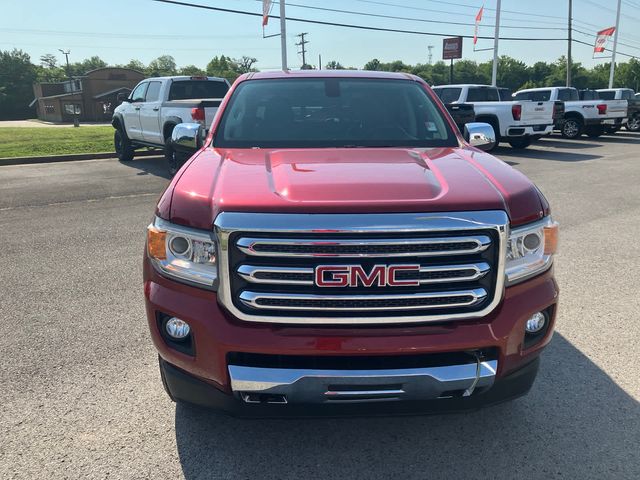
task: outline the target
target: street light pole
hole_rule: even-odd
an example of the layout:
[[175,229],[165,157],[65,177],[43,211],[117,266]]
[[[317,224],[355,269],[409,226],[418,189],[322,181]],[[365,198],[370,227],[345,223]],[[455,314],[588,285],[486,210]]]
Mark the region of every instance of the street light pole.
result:
[[618,0],[617,6],[616,23],[615,25],[614,40],[612,52],[610,71],[609,84],[608,88],[610,89],[613,88],[614,79],[615,63],[616,56],[619,27],[620,16],[621,6],[621,0]]
[[569,7],[568,16],[568,38],[567,61],[567,65],[566,86],[569,87],[571,86],[572,78],[572,71],[571,73],[572,65],[572,0],[568,0]]
[[497,86],[497,78],[498,56],[499,32],[500,20],[501,0],[497,0],[496,13],[496,20],[494,38],[493,60],[492,77],[492,86]]
[[287,53],[286,30],[285,0],[279,0],[280,12],[280,18],[281,40],[281,52],[282,70],[284,71],[288,70],[287,63]]

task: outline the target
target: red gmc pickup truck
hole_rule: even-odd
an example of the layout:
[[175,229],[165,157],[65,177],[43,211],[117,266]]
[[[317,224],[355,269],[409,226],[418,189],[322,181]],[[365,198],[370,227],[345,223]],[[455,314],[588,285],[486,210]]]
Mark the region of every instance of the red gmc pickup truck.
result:
[[480,407],[524,395],[535,381],[541,352],[552,337],[559,291],[551,270],[559,232],[543,194],[525,176],[481,149],[492,148],[495,137],[491,126],[472,122],[461,136],[446,109],[422,79],[403,73],[339,71],[248,73],[237,80],[223,102],[206,139],[200,141],[199,125],[179,124],[173,132],[175,147],[200,148],[180,169],[160,199],[148,232],[144,264],[144,288],[148,322],[159,357],[162,381],[171,399],[207,406],[239,416],[346,415],[448,411]]

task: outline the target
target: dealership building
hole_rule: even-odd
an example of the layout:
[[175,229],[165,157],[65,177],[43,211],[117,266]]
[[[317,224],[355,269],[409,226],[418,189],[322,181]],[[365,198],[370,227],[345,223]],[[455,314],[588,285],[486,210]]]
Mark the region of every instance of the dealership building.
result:
[[123,98],[121,94],[128,95],[136,84],[145,78],[144,74],[133,69],[114,67],[106,67],[90,71],[82,76],[77,76],[63,82],[49,83],[35,83],[33,87],[35,97],[30,106],[36,108],[38,118],[45,121],[56,122],[73,122],[74,118],[86,122],[98,122],[110,120],[114,109],[120,102],[117,97]]

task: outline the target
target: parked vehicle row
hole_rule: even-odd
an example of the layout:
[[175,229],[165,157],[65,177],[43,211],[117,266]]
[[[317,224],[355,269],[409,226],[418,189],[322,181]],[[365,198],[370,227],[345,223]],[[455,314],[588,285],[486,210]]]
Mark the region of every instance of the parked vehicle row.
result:
[[497,143],[506,142],[515,148],[525,148],[530,145],[532,140],[551,133],[554,122],[554,101],[529,102],[513,101],[508,102],[500,100],[500,93],[498,88],[490,86],[465,84],[459,85],[436,86],[432,89],[446,105],[468,104],[473,105],[476,121],[490,124],[495,131]]
[[[437,86],[432,89],[444,104],[460,132],[464,132],[466,125],[476,121],[488,123],[493,128],[496,138],[495,147],[501,142],[509,143],[513,148],[526,148],[534,141],[557,130],[566,138],[577,138],[583,134],[593,137],[617,132],[623,125],[630,131],[640,131],[640,101],[631,89],[578,90],[567,87],[552,87],[521,90],[513,94],[507,89],[485,85],[461,84]],[[115,110],[112,121],[114,128],[114,147],[120,161],[131,161],[139,148],[163,148],[170,175],[173,175],[194,150],[188,140],[194,129],[205,135],[223,99],[230,87],[226,79],[200,76],[150,78],[140,82]],[[186,141],[170,141],[174,133],[176,138],[184,137]],[[182,124],[178,132],[174,132],[175,126]]]
[[546,87],[520,90],[513,95],[516,100],[528,100],[533,102],[546,101],[564,101],[564,117],[556,122],[555,129],[560,131],[563,137],[572,139],[580,137],[583,133],[591,137],[596,137],[602,135],[607,127],[618,128],[627,122],[627,101],[614,99],[608,100],[599,99],[593,100],[581,100],[577,89],[570,87]]

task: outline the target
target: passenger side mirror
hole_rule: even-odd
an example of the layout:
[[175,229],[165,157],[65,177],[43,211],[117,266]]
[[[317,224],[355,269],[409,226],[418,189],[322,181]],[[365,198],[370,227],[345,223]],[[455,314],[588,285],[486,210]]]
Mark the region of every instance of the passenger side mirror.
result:
[[117,96],[117,101],[120,103],[126,102],[129,103],[129,99],[127,94],[125,93],[118,93]]
[[496,135],[492,126],[487,123],[473,122],[475,123],[469,123],[465,125],[464,138],[470,145],[485,151],[491,150],[496,145]]
[[192,153],[202,147],[203,141],[203,133],[202,126],[197,123],[180,123],[174,127],[172,134],[171,141],[173,148],[177,150],[190,152]]

